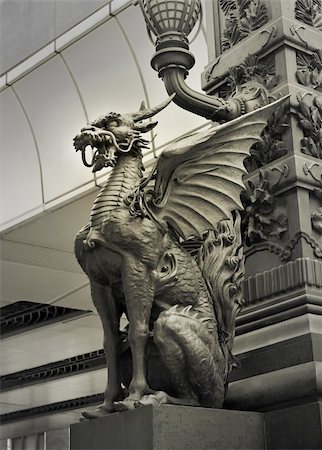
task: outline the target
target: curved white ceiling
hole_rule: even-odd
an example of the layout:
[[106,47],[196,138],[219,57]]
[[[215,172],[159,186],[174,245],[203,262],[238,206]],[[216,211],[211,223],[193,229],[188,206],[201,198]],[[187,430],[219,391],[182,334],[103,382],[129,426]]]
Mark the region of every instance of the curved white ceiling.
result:
[[14,84],[14,88],[26,111],[35,135],[39,150],[44,187],[44,200],[47,202],[69,190],[75,189],[78,185],[88,182],[91,177],[89,171],[79,164],[80,157],[72,147],[73,138],[86,121],[80,100],[72,80],[59,55],[57,55],[41,66]]
[[42,189],[41,170],[39,162],[38,153],[34,138],[21,104],[11,89],[6,89],[0,93],[1,130],[0,135],[0,147],[1,153],[0,176],[1,183],[0,196],[0,210],[1,224],[12,218],[18,216],[24,211],[31,210],[41,205],[43,201],[42,194]]
[[[1,109],[1,132],[3,140],[1,144],[2,190],[1,218],[2,230],[21,221],[26,214],[32,215],[34,209],[45,210],[76,193],[80,190],[89,190],[96,185],[91,171],[83,166],[79,155],[75,153],[72,143],[73,138],[82,126],[99,115],[111,111],[127,112],[137,110],[142,100],[151,105],[163,101],[167,95],[163,84],[149,64],[154,49],[147,35],[144,21],[138,7],[131,5],[78,40],[8,87],[0,93]],[[186,132],[205,123],[204,119],[183,110],[173,104],[159,114],[154,145],[158,147]],[[200,75],[207,62],[207,45],[201,32],[191,47],[197,61],[186,82],[193,88],[200,91]]]

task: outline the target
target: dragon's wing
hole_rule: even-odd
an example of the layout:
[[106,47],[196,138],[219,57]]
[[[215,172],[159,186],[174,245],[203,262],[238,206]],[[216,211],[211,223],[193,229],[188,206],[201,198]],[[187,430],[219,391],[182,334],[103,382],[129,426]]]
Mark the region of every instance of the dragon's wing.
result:
[[155,217],[166,220],[179,234],[182,238],[187,239],[192,236],[202,236],[205,231],[211,229],[223,219],[227,219],[232,211],[242,209],[240,194],[245,187],[242,180],[242,176],[246,171],[244,165],[244,160],[249,154],[250,149],[253,144],[260,140],[260,135],[273,111],[286,99],[283,98],[260,109],[240,117],[220,126],[188,136],[167,147],[160,156],[156,169],[156,177],[154,189],[154,199],[151,208]]

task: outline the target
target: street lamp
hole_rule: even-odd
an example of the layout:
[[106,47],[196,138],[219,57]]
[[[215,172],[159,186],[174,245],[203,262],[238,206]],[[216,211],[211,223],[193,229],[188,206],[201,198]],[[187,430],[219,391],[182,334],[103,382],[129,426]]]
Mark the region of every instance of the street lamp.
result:
[[173,100],[177,105],[189,111],[215,121],[228,120],[232,119],[248,112],[247,103],[247,96],[240,94],[226,101],[219,97],[202,94],[190,88],[185,81],[189,71],[193,67],[195,60],[189,49],[188,37],[197,22],[201,12],[201,0],[137,0],[140,6],[144,16],[149,33],[156,36],[155,46],[157,52],[152,56],[151,65],[163,80],[169,95],[176,94]]
[[[157,38],[157,50],[161,49],[169,45],[173,47],[175,45],[182,46],[189,50],[187,37],[194,27],[198,19],[201,9],[201,5],[200,0],[178,0],[174,1],[160,0],[143,0],[139,2],[149,29]],[[172,42],[177,41],[175,44]]]

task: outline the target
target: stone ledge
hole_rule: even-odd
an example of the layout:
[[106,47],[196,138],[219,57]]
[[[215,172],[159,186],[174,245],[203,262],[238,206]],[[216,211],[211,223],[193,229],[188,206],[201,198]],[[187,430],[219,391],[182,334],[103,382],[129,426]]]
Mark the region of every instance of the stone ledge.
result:
[[252,377],[282,369],[314,361],[318,362],[322,362],[322,329],[321,334],[313,333],[309,333],[271,344],[242,353],[236,353],[234,350],[234,354],[238,359],[241,365],[237,370],[233,370],[229,375],[229,383],[247,378]]
[[322,449],[322,403],[314,402],[294,407],[263,413],[211,409],[167,405],[142,407],[134,410],[120,413],[115,413],[99,419],[79,423],[71,426],[71,450],[169,450],[247,450],[254,449],[258,450],[289,449]]
[[160,407],[150,406],[139,408],[135,410],[112,414],[102,418],[77,424],[71,426],[71,450],[113,450],[119,449],[158,450],[173,449],[180,450],[253,449],[260,450],[265,448],[265,434],[263,417],[261,413],[222,410],[166,405]]
[[232,409],[264,412],[304,404],[310,402],[317,401],[321,398],[322,390],[322,386],[320,382],[322,375],[322,362],[316,361],[312,361],[301,364],[299,364],[257,375],[235,381],[229,384],[228,391],[224,406]]
[[316,402],[270,412],[265,414],[266,444],[267,450],[293,449],[322,449],[322,403]]
[[310,292],[292,291],[283,295],[278,295],[258,302],[254,304],[248,305],[244,308],[236,319],[236,336],[240,336],[247,333],[262,329],[271,325],[281,323],[293,318],[300,317],[309,314],[316,316],[322,316],[322,301],[321,288],[314,290],[310,289]]

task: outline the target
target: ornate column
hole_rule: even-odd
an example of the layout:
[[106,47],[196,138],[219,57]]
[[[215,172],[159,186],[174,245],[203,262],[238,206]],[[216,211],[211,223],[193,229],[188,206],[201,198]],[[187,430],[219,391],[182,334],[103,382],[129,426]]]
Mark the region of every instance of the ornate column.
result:
[[202,75],[202,86],[207,94],[228,98],[242,82],[256,79],[266,85],[273,97],[291,93],[290,108],[281,107],[276,113],[263,133],[263,142],[254,146],[248,164],[249,175],[245,179],[247,190],[243,198],[246,211],[243,222],[243,230],[246,259],[246,274],[244,286],[246,306],[237,320],[237,334],[235,349],[243,366],[232,374],[226,407],[264,411],[276,411],[274,417],[289,416],[291,421],[299,415],[296,427],[305,434],[305,426],[315,430],[312,424],[319,420],[318,401],[321,395],[322,383],[322,206],[322,11],[321,0],[248,0],[242,1],[214,0],[205,3],[208,22],[209,63]]
[[[254,145],[246,163],[249,173],[244,180],[247,187],[242,199],[245,209],[242,219],[242,233],[246,256],[246,277],[244,283],[245,308],[237,319],[234,352],[241,362],[241,368],[231,373],[225,406],[228,411],[188,407],[184,402],[161,406],[146,402],[147,394],[139,398],[140,404],[149,406],[136,409],[137,399],[130,398],[112,403],[116,410],[129,409],[121,414],[106,414],[114,410],[103,407],[87,418],[99,417],[103,418],[72,426],[70,448],[102,448],[102,442],[109,448],[280,448],[321,448],[322,441],[321,430],[322,352],[322,238],[322,173],[321,169],[322,147],[321,133],[322,115],[321,87],[322,83],[321,38],[322,0],[208,0],[204,2],[208,24],[209,63],[202,75],[203,94],[190,89],[186,77],[194,62],[187,38],[198,19],[200,0],[139,0],[148,28],[156,37],[156,52],[152,58],[152,65],[164,82],[168,92],[179,106],[214,121],[228,121],[253,110],[252,116],[260,117],[259,108],[271,99],[290,94],[290,104],[280,103],[262,134],[262,141]],[[144,190],[155,175],[165,174],[158,165],[133,196],[132,210],[140,218],[148,213],[148,206],[158,204],[158,197]],[[254,139],[253,132],[248,128],[246,139]],[[177,323],[182,331],[186,325],[180,318]],[[238,152],[242,154],[241,139],[238,135]],[[129,119],[123,118],[123,124],[130,125]],[[104,127],[115,126],[107,120]],[[221,342],[228,341],[223,332]],[[219,304],[218,295],[212,301]],[[223,266],[233,265],[226,260]],[[152,114],[143,113],[148,119]],[[182,153],[176,153],[179,161]],[[204,190],[210,190],[210,182]]]

